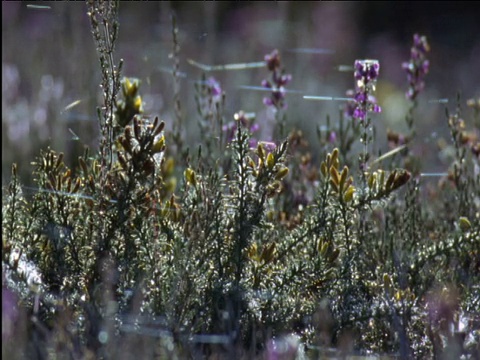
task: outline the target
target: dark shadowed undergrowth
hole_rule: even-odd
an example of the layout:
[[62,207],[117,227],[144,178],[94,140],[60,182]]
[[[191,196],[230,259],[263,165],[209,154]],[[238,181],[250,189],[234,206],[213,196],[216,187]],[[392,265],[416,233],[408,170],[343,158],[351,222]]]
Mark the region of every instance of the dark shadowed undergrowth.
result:
[[383,112],[375,97],[382,66],[377,60],[356,60],[352,68],[352,88],[325,127],[318,127],[317,144],[313,148],[303,133],[287,121],[286,110],[291,76],[285,70],[277,49],[266,55],[261,65],[265,68],[264,103],[274,120],[271,129],[256,121],[255,114],[233,108],[234,118],[225,116],[225,92],[218,81],[205,73],[195,84],[197,115],[201,145],[192,147],[185,137],[179,66],[180,49],[176,20],[172,15],[172,36],[174,123],[167,126],[161,118],[144,112],[141,81],[122,76],[122,62],[116,58],[115,47],[119,30],[118,3],[88,1],[88,11],[102,75],[103,102],[98,108],[100,139],[97,149],[89,149],[73,163],[66,161],[63,154],[51,148],[43,149],[32,162],[34,187],[23,186],[14,164],[11,181],[2,192],[2,357],[13,359],[185,359],[220,358],[241,359],[325,359],[351,355],[381,355],[390,358],[479,359],[480,345],[480,100],[458,98],[453,110],[447,108],[444,120],[450,131],[450,142],[444,145],[446,172],[438,174],[425,173],[422,157],[409,146],[415,138],[418,100],[428,80],[430,48],[426,37],[415,34],[409,60],[404,63],[409,108],[404,109],[407,133],[387,131],[388,149],[377,149],[375,121]]

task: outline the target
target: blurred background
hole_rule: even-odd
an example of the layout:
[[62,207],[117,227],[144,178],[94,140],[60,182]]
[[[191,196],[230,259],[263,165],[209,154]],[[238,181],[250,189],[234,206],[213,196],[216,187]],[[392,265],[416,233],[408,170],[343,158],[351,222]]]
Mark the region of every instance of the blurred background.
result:
[[[337,70],[340,65],[352,66],[355,60],[364,58],[379,59],[381,68],[376,97],[384,111],[371,117],[378,124],[377,147],[386,150],[385,130],[406,131],[405,117],[409,104],[404,96],[408,86],[402,62],[408,61],[414,33],[426,35],[430,44],[430,71],[426,79],[426,90],[420,95],[416,118],[417,137],[413,148],[425,158],[425,171],[444,171],[439,159],[437,142],[442,138],[449,139],[445,109],[455,110],[457,93],[461,92],[462,105],[467,99],[480,97],[480,2],[230,2],[119,2],[120,27],[115,56],[116,60],[124,59],[124,75],[139,78],[142,82],[140,89],[146,113],[160,116],[170,129],[174,120],[172,65],[172,11],[176,16],[179,30],[181,85],[181,102],[185,136],[192,146],[199,142],[194,83],[202,78],[202,70],[189,64],[188,59],[210,65],[257,62],[274,49],[279,49],[284,69],[293,77],[287,88],[300,92],[287,94],[287,122],[306,133],[314,149],[316,128],[325,123],[328,114],[333,122],[338,121],[340,102],[304,100],[302,95],[345,96],[345,92],[354,87],[353,72]],[[86,5],[82,2],[45,2],[40,3],[18,2],[2,2],[2,185],[9,181],[11,164],[16,161],[25,184],[30,184],[31,162],[47,146],[66,153],[67,164],[76,167],[76,158],[88,147],[96,151],[98,142],[98,124],[96,109],[101,103],[99,63],[90,28]],[[215,77],[226,95],[225,117],[228,122],[236,111],[255,112],[264,137],[268,140],[269,115],[261,100],[267,94],[241,86],[260,86],[270,75],[265,67],[230,71],[210,71],[206,75]],[[463,106],[466,119],[470,118],[472,110]],[[313,54],[298,49],[317,49]],[[448,103],[438,102],[437,99],[448,99]]]

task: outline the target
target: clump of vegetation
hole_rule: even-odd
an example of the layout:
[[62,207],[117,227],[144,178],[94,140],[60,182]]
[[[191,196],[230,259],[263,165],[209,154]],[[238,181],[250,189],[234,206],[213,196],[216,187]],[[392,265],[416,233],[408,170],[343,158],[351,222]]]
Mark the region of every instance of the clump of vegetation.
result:
[[[415,34],[410,63],[405,63],[410,88],[406,94],[413,104],[406,114],[409,136],[390,131],[387,137],[394,150],[374,157],[372,146],[375,123],[370,114],[381,111],[374,97],[381,64],[374,60],[356,60],[353,96],[339,114],[339,121],[317,134],[323,150],[314,157],[302,131],[289,127],[285,117],[286,87],[292,78],[284,72],[278,50],[265,57],[265,64],[273,79],[261,83],[271,93],[263,102],[276,115],[272,142],[255,138],[259,125],[251,115],[238,109],[232,121],[224,118],[225,95],[216,79],[203,77],[196,87],[200,131],[205,142],[197,149],[188,149],[179,128],[167,132],[164,121],[143,112],[140,80],[121,76],[121,62],[116,65],[114,47],[118,35],[117,2],[87,3],[102,72],[103,103],[98,112],[101,140],[97,153],[84,152],[76,164],[65,164],[63,154],[47,148],[36,158],[32,175],[39,190],[32,196],[25,195],[14,164],[11,183],[5,188],[2,203],[3,340],[2,355],[11,358],[201,358],[211,356],[238,358],[320,358],[342,354],[388,354],[405,358],[478,358],[480,339],[480,189],[478,121],[463,118],[461,98],[454,113],[445,114],[452,137],[451,167],[431,191],[425,192],[420,158],[407,147],[415,135],[415,106],[428,72],[428,39]],[[181,118],[180,98],[176,98],[177,116]],[[470,107],[478,109],[478,101],[469,100]]]

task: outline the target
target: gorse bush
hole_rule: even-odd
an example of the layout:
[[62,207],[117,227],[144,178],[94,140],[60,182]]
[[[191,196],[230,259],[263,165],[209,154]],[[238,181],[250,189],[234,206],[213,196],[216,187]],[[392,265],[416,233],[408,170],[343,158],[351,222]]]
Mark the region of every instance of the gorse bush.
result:
[[[261,84],[269,92],[263,103],[276,115],[271,142],[260,139],[254,115],[238,110],[232,120],[225,118],[225,94],[216,80],[203,75],[196,88],[201,146],[192,150],[182,137],[182,100],[175,89],[176,123],[169,132],[161,119],[144,113],[139,79],[123,77],[114,50],[119,28],[116,2],[87,2],[102,73],[103,102],[98,111],[101,139],[97,153],[84,152],[76,164],[65,164],[63,154],[47,148],[34,160],[32,176],[38,191],[26,196],[14,164],[11,181],[2,198],[2,258],[3,286],[2,355],[11,358],[202,358],[210,356],[238,358],[320,358],[342,354],[389,354],[403,358],[478,358],[480,339],[480,191],[479,99],[466,103],[474,110],[472,118],[464,117],[461,97],[454,113],[445,113],[451,135],[450,168],[437,183],[427,182],[428,174],[422,172],[422,159],[408,147],[415,136],[415,110],[429,70],[427,38],[415,34],[410,61],[403,64],[408,79],[411,108],[404,113],[409,134],[388,131],[389,152],[373,154],[375,123],[371,115],[382,111],[375,98],[375,86],[381,70],[377,60],[357,60],[354,65],[354,87],[334,123],[329,118],[327,129],[317,131],[321,152],[314,155],[302,131],[289,126],[285,113],[287,86],[293,78],[284,71],[278,50],[265,56],[266,75],[272,77]],[[174,58],[179,56],[174,24]],[[172,75],[178,82],[178,58]]]

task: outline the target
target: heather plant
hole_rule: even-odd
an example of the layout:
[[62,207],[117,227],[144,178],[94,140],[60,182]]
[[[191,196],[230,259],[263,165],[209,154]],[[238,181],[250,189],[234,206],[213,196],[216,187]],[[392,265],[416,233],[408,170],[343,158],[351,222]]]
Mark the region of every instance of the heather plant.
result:
[[285,86],[292,80],[292,76],[289,74],[285,74],[285,71],[282,67],[280,55],[277,49],[271,52],[273,53],[265,55],[265,61],[267,68],[271,73],[271,80],[262,80],[262,87],[271,91],[270,96],[263,99],[264,104],[272,109],[278,130],[278,135],[281,137],[285,136],[285,130],[286,122],[284,110],[287,106],[285,99]]
[[[231,119],[224,103],[228,93],[215,78],[204,75],[195,84],[200,145],[194,149],[185,142],[178,80],[180,49],[175,16],[173,20],[173,35],[175,126],[144,112],[141,80],[122,75],[122,62],[115,63],[115,46],[119,29],[117,2],[87,2],[88,10],[101,67],[103,102],[97,111],[101,137],[98,151],[87,150],[74,164],[68,164],[63,154],[47,147],[32,163],[36,191],[30,195],[20,181],[16,164],[2,200],[2,341],[2,355],[11,358],[241,358],[323,358],[361,354],[382,354],[403,358],[479,358],[480,265],[480,195],[478,111],[468,121],[459,96],[454,113],[445,112],[451,138],[448,172],[434,185],[421,167],[421,156],[413,150],[403,151],[414,138],[412,108],[405,115],[411,132],[408,142],[393,130],[386,134],[393,149],[385,153],[373,154],[374,134],[379,108],[374,93],[380,67],[378,60],[355,60],[353,98],[340,107],[337,122],[328,117],[326,129],[318,128],[318,147],[312,146],[302,131],[287,122],[285,85],[292,79],[281,67],[278,49],[265,56],[265,72],[273,77],[261,85],[271,91],[264,104],[275,110],[275,128],[270,139],[260,139],[254,115],[236,108]],[[411,58],[417,61],[407,67],[410,99],[418,102],[428,64],[423,57],[428,50],[426,37],[415,35]],[[468,105],[477,110],[477,100],[468,100]],[[407,166],[413,161],[419,164],[415,171]]]

